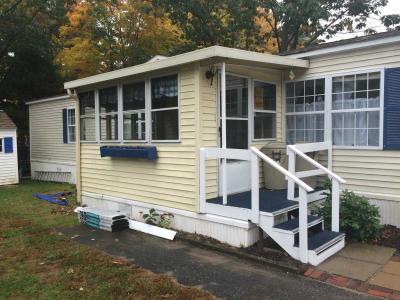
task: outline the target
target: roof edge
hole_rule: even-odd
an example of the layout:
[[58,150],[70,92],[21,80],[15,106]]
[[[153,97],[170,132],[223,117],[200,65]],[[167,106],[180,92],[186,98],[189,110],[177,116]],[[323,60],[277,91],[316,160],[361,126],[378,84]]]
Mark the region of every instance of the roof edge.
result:
[[66,95],[52,96],[54,97],[43,98],[35,100],[30,101],[25,103],[27,105],[29,105],[39,103],[47,102],[52,101],[63,100],[71,98],[68,94],[64,94]]
[[389,45],[395,43],[400,42],[400,35],[395,36],[378,38],[373,39],[364,41],[356,41],[352,43],[341,45],[337,45],[323,48],[319,49],[312,49],[303,52],[290,54],[290,53],[281,55],[287,57],[299,59],[312,57],[325,55],[334,53],[338,53],[342,52],[367,48],[374,46],[378,46]]
[[262,53],[238,49],[219,46],[213,46],[204,48],[166,58],[158,61],[150,62],[145,63],[109,72],[95,75],[88,77],[64,83],[64,89],[72,89],[117,79],[172,67],[192,63],[198,61],[214,58],[218,58],[238,60],[261,63],[279,65],[290,67],[306,68],[309,66],[308,62],[287,57],[273,55],[268,53]]

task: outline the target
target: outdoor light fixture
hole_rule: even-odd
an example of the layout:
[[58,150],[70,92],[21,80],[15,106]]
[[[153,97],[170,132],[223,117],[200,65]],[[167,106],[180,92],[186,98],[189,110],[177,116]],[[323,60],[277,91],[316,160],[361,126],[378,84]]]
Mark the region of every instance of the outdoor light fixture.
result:
[[273,160],[278,161],[276,162],[280,162],[281,158],[281,151],[272,151],[272,156]]
[[213,84],[213,79],[216,73],[216,68],[214,66],[210,66],[208,70],[206,71],[205,75],[208,80],[210,80],[210,86],[214,85]]
[[295,74],[293,70],[291,69],[289,72],[289,78],[290,80],[294,80],[295,78]]

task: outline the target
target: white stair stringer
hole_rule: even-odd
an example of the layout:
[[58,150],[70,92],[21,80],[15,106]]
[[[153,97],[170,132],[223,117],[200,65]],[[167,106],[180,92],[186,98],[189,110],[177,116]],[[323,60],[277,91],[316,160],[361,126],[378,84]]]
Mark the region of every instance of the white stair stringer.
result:
[[[293,259],[300,260],[299,247],[294,245],[295,243],[295,235],[297,231],[283,230],[275,228],[274,229],[275,221],[274,215],[260,213],[259,227],[292,257]],[[341,235],[336,238],[326,242],[317,249],[313,250],[308,250],[307,257],[308,255],[308,263],[314,266],[316,266],[342,249],[345,245],[345,235]],[[323,224],[323,220],[319,219],[308,223],[308,228],[312,227],[319,223]]]
[[259,227],[281,247],[294,259],[299,260],[299,249],[293,246],[294,244],[294,234],[289,233],[285,233],[281,231],[277,231],[273,229],[274,223],[274,216],[266,215],[261,214],[260,216]]

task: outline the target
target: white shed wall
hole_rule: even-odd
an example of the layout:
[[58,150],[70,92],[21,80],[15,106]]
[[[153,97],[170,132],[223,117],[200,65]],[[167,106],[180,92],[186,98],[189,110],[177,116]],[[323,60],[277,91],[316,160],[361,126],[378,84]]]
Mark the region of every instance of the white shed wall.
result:
[[7,137],[12,137],[13,141],[13,153],[4,153],[4,148],[2,153],[0,153],[0,185],[12,184],[16,184],[19,182],[18,169],[17,141],[16,131],[15,129],[11,130],[4,130],[0,129],[0,139]]

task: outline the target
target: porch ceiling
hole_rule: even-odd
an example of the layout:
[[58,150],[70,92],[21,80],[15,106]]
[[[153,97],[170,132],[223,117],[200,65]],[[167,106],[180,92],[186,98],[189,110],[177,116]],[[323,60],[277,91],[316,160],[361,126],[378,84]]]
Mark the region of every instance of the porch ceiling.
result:
[[309,62],[305,60],[249,51],[224,47],[218,46],[214,46],[174,56],[158,61],[149,62],[135,66],[122,69],[68,82],[63,85],[67,89],[71,89],[80,87],[104,82],[158,70],[169,68],[201,61],[213,61],[217,62],[222,61],[233,64],[238,64],[257,67],[263,67],[283,70],[293,68],[308,68]]

